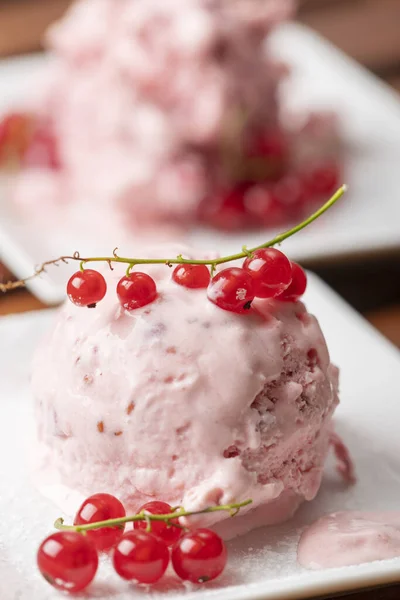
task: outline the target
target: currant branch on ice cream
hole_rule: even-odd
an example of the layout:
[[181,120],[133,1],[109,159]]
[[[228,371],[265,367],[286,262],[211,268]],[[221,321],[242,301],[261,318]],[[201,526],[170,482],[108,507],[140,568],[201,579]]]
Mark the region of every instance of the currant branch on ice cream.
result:
[[[115,572],[124,579],[146,584],[156,583],[164,574],[171,560],[173,568],[180,578],[195,583],[203,583],[219,576],[224,569],[227,561],[227,553],[224,541],[213,531],[205,528],[189,530],[178,522],[180,518],[226,510],[234,517],[240,509],[251,504],[251,500],[225,505],[212,506],[198,511],[187,511],[180,507],[173,508],[165,502],[151,501],[142,506],[136,515],[126,516],[124,507],[117,497],[100,492],[87,498],[80,507],[71,526],[65,525],[62,519],[57,519],[55,526],[59,531],[46,538],[39,548],[37,556],[38,567],[44,578],[57,589],[74,593],[85,589],[95,577],[98,567],[98,552],[112,552],[111,558]],[[125,525],[133,521],[134,529],[124,533]]]
[[[113,264],[121,263],[127,265],[126,275],[118,282],[116,292],[119,302],[124,309],[130,311],[140,308],[156,300],[157,296],[157,286],[150,274],[132,270],[139,265],[165,264],[170,267],[175,266],[171,276],[174,282],[189,289],[206,289],[209,300],[223,309],[237,313],[245,313],[249,311],[254,298],[275,298],[282,301],[296,301],[304,294],[307,283],[306,276],[302,268],[296,263],[292,262],[281,252],[274,247],[315,221],[340,199],[346,191],[346,186],[342,186],[322,207],[301,223],[261,245],[251,249],[243,246],[242,251],[236,254],[212,259],[201,259],[185,258],[181,255],[171,258],[144,258],[122,257],[117,254],[117,248],[110,257],[83,257],[77,252],[70,256],[64,256],[44,262],[32,276],[19,281],[0,284],[0,291],[4,292],[25,285],[28,281],[44,272],[48,266],[67,262],[72,260],[80,262],[80,270],[71,276],[67,285],[67,295],[76,306],[93,308],[103,299],[108,289],[104,276],[96,270],[84,268],[89,263],[98,262],[107,263],[113,270]],[[244,263],[240,266],[229,267],[215,273],[218,266],[244,259]]]

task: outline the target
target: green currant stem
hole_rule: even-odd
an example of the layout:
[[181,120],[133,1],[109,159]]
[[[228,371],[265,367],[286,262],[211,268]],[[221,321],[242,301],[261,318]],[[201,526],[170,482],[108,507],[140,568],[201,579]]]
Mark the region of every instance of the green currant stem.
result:
[[213,275],[217,266],[223,264],[245,258],[252,255],[257,250],[270,247],[277,245],[305,228],[320,217],[338,201],[344,194],[347,190],[347,186],[343,185],[336,192],[325,204],[310,216],[299,224],[283,233],[279,234],[272,239],[256,247],[249,249],[245,246],[242,247],[242,252],[223,257],[212,259],[187,259],[180,255],[174,258],[164,258],[154,259],[121,257],[117,255],[117,248],[115,248],[111,257],[89,257],[85,258],[80,256],[79,252],[75,252],[72,256],[64,256],[44,262],[36,271],[33,275],[18,281],[11,281],[4,284],[0,283],[0,291],[4,292],[24,286],[27,282],[43,273],[49,265],[59,265],[61,262],[66,263],[71,260],[76,260],[80,262],[80,268],[83,269],[85,264],[91,262],[106,262],[112,270],[112,263],[122,263],[127,265],[127,276],[134,266],[142,264],[163,264],[169,266],[176,264],[207,265],[211,267],[211,275]]
[[58,518],[54,524],[54,528],[61,530],[69,530],[79,532],[83,532],[91,530],[99,529],[104,527],[119,526],[128,522],[143,521],[147,522],[152,521],[161,521],[168,523],[172,520],[177,518],[222,511],[230,512],[231,516],[235,516],[241,508],[251,504],[253,500],[249,499],[240,503],[225,505],[212,506],[198,511],[187,511],[181,507],[173,512],[161,515],[152,515],[143,511],[134,515],[101,521],[84,525],[64,525],[63,518]]

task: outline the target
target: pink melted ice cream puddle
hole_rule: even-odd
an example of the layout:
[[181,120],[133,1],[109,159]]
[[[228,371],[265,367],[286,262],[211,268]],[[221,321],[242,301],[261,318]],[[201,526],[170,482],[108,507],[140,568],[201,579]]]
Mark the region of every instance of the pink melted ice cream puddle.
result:
[[[167,266],[145,268],[156,281],[159,294],[156,302],[131,312],[124,311],[118,303],[114,290],[119,275],[107,271],[108,293],[95,310],[81,309],[68,302],[59,313],[54,327],[36,354],[32,382],[35,401],[36,428],[33,452],[35,478],[39,488],[69,514],[73,514],[83,497],[102,491],[117,495],[129,511],[135,511],[146,501],[157,499],[195,511],[213,504],[226,504],[253,498],[252,507],[233,520],[221,512],[208,516],[206,523],[215,524],[227,538],[258,526],[280,522],[291,517],[301,502],[312,500],[319,490],[325,461],[333,439],[332,416],[338,403],[337,388],[338,371],[330,362],[327,346],[318,323],[301,302],[293,303],[256,299],[250,314],[238,315],[222,310],[207,299],[206,290],[189,290],[175,283]],[[349,473],[346,463],[339,451],[343,471]]]
[[302,566],[313,570],[354,565],[379,560],[394,558],[400,556],[400,512],[370,512],[338,512],[323,517],[310,526],[302,535],[298,547],[298,561]]

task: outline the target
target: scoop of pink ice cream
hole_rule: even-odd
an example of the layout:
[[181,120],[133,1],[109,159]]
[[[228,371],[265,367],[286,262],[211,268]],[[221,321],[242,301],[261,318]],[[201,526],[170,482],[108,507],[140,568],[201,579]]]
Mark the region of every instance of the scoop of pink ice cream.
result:
[[[54,61],[40,83],[36,99],[31,101],[33,112],[46,121],[55,133],[64,177],[59,179],[59,193],[52,196],[56,205],[63,193],[67,177],[70,202],[105,204],[130,216],[133,223],[174,220],[190,222],[195,217],[199,202],[215,189],[222,176],[223,159],[220,155],[225,138],[235,126],[238,113],[245,114],[247,127],[276,127],[278,118],[277,89],[282,73],[262,43],[273,26],[293,13],[293,0],[151,0],[80,0],[75,2],[62,20],[51,28],[47,36],[48,46],[54,55]],[[31,194],[26,197],[23,186],[16,192],[16,201],[28,208]],[[232,143],[238,147],[240,135]]]
[[[191,290],[175,284],[166,265],[145,269],[155,278],[159,294],[154,303],[128,313],[119,306],[115,291],[118,274],[107,272],[108,292],[105,299],[94,309],[79,308],[68,302],[58,315],[55,326],[36,354],[32,381],[36,413],[35,476],[40,488],[68,512],[73,513],[82,497],[101,491],[116,494],[131,512],[148,500],[156,499],[198,510],[214,503],[226,504],[252,498],[251,512],[243,517],[244,529],[289,518],[303,500],[312,500],[319,488],[332,431],[331,419],[337,403],[337,369],[331,365],[326,344],[317,321],[302,304],[256,299],[249,314],[239,315],[222,310],[207,299],[206,290]],[[231,536],[234,531],[229,519],[223,535]],[[226,513],[214,513],[214,520],[226,519]]]

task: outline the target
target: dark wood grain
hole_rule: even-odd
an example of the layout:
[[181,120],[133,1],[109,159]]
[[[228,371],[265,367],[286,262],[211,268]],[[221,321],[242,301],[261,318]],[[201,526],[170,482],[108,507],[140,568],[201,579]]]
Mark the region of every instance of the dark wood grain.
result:
[[49,24],[61,16],[69,4],[71,0],[4,0],[0,2],[0,56],[9,56],[14,54],[30,52],[38,50],[41,46],[41,41],[43,33]]
[[400,2],[396,0],[350,0],[342,3],[337,0],[332,2],[323,2],[315,9],[315,4],[305,3],[299,13],[299,20],[315,29],[347,53],[367,66],[377,73],[400,68]]

